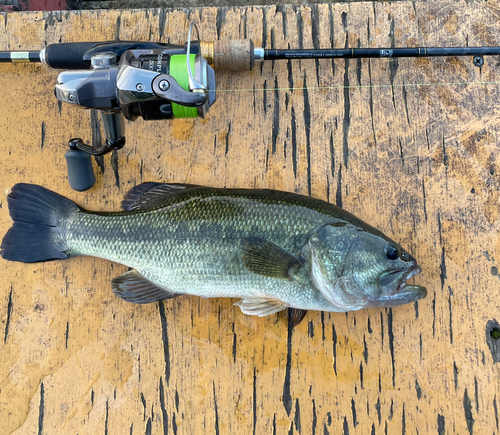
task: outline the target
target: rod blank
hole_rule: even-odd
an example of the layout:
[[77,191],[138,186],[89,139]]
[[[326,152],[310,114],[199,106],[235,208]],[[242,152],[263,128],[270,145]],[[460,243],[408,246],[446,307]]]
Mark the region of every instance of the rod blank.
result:
[[341,49],[264,49],[264,60],[295,59],[343,58],[388,58],[411,57],[463,56],[500,55],[500,47],[417,47],[413,48],[363,48]]

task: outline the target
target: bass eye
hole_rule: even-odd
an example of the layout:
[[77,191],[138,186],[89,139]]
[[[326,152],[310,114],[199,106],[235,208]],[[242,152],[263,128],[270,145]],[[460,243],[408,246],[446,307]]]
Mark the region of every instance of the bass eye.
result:
[[396,260],[399,256],[398,249],[391,245],[387,245],[385,249],[385,251],[387,259],[392,260]]

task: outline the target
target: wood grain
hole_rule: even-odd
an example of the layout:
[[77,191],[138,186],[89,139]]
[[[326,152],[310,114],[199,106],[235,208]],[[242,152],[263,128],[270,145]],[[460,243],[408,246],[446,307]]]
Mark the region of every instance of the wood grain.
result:
[[[274,319],[244,316],[231,300],[182,297],[157,304],[136,307],[113,296],[109,281],[127,268],[91,257],[29,265],[0,261],[0,432],[22,434],[228,434],[232,433],[321,434],[498,434],[499,372],[486,342],[486,322],[500,319],[499,238],[500,126],[498,58],[487,58],[483,68],[474,67],[470,58],[429,59],[267,62],[250,73],[218,73],[219,98],[206,119],[127,123],[127,147],[103,160],[96,186],[86,194],[73,192],[66,182],[65,145],[71,136],[99,142],[98,121],[88,112],[56,103],[52,93],[57,72],[38,65],[1,65],[2,101],[0,108],[0,235],[10,227],[5,194],[17,181],[42,184],[93,210],[117,210],[125,191],[143,181],[172,181],[231,187],[268,187],[304,193],[335,202],[400,242],[418,259],[424,272],[414,282],[428,287],[429,297],[413,305],[343,314],[309,312],[299,327],[289,331]],[[200,20],[203,39],[253,38],[257,46],[278,47],[474,46],[500,43],[498,3],[439,0],[432,2],[359,3],[296,7],[266,7],[9,14],[0,15],[0,49],[40,49],[44,44],[72,41],[126,39],[184,42],[189,20]]]

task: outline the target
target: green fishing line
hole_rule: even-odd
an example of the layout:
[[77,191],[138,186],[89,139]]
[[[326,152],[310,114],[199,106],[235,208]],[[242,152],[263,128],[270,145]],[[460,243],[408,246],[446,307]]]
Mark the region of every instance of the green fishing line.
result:
[[[179,85],[184,89],[189,91],[189,75],[187,69],[186,55],[172,55],[170,58],[170,75],[175,78]],[[172,103],[172,110],[175,118],[198,118],[198,110],[194,107],[187,107],[176,103]],[[190,58],[191,70],[193,75],[195,70],[195,55],[191,53]]]

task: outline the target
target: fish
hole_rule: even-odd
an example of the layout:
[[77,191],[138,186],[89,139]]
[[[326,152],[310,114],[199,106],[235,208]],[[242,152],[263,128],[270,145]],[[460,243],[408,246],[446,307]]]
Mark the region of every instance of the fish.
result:
[[416,260],[397,243],[378,230],[341,208],[322,200],[289,192],[261,189],[228,189],[185,184],[146,182],[133,188],[126,194],[120,211],[100,212],[85,210],[70,200],[41,186],[21,183],[14,186],[7,198],[9,212],[13,222],[3,239],[0,248],[0,256],[5,260],[29,263],[63,259],[79,256],[93,256],[122,264],[132,269],[111,280],[111,288],[115,295],[128,302],[142,304],[165,300],[182,295],[235,298],[240,300],[234,304],[246,315],[265,316],[281,313],[293,327],[303,319],[307,311],[347,312],[374,307],[392,307],[417,301],[428,295],[425,287],[406,283],[422,271]]

